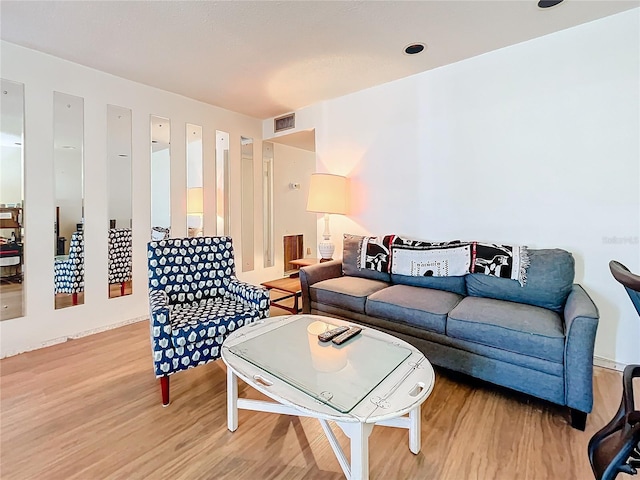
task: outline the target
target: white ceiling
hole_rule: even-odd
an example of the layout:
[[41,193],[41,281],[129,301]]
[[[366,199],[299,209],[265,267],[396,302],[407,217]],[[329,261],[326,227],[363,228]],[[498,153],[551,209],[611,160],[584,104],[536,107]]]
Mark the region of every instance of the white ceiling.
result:
[[[482,0],[368,1],[27,1],[2,0],[0,4],[1,34],[2,39],[116,75],[259,118],[269,118],[324,100],[340,96],[514,44],[639,6],[640,0],[566,0],[558,6],[544,10],[537,8],[537,0],[486,1]],[[403,54],[404,46],[420,41],[429,45],[423,53],[412,57]]]

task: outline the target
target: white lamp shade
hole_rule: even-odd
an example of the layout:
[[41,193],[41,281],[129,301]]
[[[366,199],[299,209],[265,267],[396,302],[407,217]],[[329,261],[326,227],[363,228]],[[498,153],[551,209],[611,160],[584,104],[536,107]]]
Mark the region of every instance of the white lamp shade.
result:
[[192,215],[196,215],[203,214],[203,189],[204,188],[200,187],[187,188],[187,214]]
[[343,214],[347,214],[347,178],[342,176],[329,174],[312,174],[310,183],[307,207],[307,211],[320,213]]

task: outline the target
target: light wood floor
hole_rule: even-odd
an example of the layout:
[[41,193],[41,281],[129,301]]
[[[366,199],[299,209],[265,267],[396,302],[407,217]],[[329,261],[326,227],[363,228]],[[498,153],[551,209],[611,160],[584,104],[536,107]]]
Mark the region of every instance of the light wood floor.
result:
[[[0,361],[0,476],[3,480],[46,479],[80,479],[343,479],[342,472],[317,420],[241,410],[238,430],[232,434],[226,427],[225,367],[221,360],[171,376],[171,405],[162,408],[159,385],[153,374],[148,323],[143,322],[9,358]],[[619,372],[595,368],[595,406],[584,433],[570,428],[566,409],[437,369],[435,390],[422,406],[422,452],[416,456],[409,452],[407,431],[376,426],[370,438],[370,470],[372,479],[428,479],[441,480],[488,479],[592,479],[586,452],[588,438],[616,413],[621,393]],[[260,395],[240,381],[240,396],[260,399]],[[338,429],[334,430],[348,453],[348,442]]]
[[23,284],[16,282],[8,282],[4,281],[0,283],[0,321],[13,318],[19,317],[23,315]]

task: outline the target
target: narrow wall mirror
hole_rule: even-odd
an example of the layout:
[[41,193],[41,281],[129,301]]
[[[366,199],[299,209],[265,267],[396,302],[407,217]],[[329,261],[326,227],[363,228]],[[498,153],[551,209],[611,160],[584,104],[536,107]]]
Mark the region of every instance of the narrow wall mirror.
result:
[[0,98],[0,144],[1,148],[0,165],[0,320],[20,317],[24,315],[24,295],[23,274],[25,238],[24,221],[24,92],[24,84],[1,79]]
[[254,270],[254,180],[253,157],[253,138],[241,137],[241,232],[242,254],[242,272]]
[[132,294],[132,164],[131,147],[132,143],[131,122],[131,110],[126,108],[107,104],[107,196],[109,225],[107,233],[108,249],[108,293],[110,298]]
[[151,115],[150,119],[151,137],[151,201],[151,240],[160,240],[169,238],[171,234],[171,199],[170,194],[171,188],[170,173],[170,120],[167,118]]
[[186,124],[186,156],[187,170],[186,174],[187,182],[187,229],[189,237],[193,237],[202,236],[204,229],[203,220],[204,216],[203,193],[203,158],[202,127],[197,125],[190,124]]
[[84,216],[83,196],[84,190],[83,169],[84,103],[83,98],[54,91],[53,97],[54,141],[54,165],[55,229],[54,288],[56,309],[83,304],[84,300],[84,254],[85,248],[83,232]]
[[216,130],[216,219],[217,225],[216,230],[218,235],[230,235],[230,226],[229,185],[230,181],[229,158],[229,133]]
[[273,176],[274,148],[272,142],[263,142],[263,167],[262,171],[263,193],[263,230],[264,260],[263,265],[265,268],[274,266],[274,232],[273,209]]

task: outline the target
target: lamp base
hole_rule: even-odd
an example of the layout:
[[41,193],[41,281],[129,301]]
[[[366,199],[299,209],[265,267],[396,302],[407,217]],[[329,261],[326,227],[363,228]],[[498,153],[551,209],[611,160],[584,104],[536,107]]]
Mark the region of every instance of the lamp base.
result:
[[331,260],[334,252],[335,250],[335,246],[332,242],[326,241],[318,243],[318,247],[322,260]]

